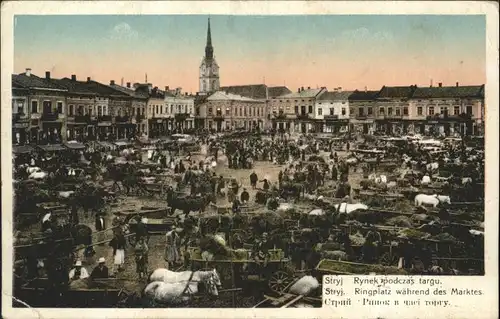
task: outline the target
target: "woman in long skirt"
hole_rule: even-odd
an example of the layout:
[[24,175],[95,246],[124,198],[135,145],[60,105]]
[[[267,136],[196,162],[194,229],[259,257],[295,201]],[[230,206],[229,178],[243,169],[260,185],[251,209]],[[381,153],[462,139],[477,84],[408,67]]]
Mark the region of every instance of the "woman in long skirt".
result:
[[171,231],[167,232],[166,236],[165,259],[167,261],[168,265],[168,269],[172,269],[177,263],[180,259],[178,247],[179,236],[176,231],[176,227],[173,227]]

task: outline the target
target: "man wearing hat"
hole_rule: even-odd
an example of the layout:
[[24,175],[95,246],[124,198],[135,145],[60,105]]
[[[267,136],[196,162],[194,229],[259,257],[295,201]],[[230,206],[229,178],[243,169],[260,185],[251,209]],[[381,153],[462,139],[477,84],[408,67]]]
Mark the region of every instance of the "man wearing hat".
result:
[[104,257],[100,257],[98,261],[98,266],[95,267],[90,276],[92,279],[107,278],[109,277],[109,273],[108,268],[105,264],[105,259]]
[[87,271],[83,266],[82,268],[82,262],[79,260],[77,260],[74,268],[70,270],[69,275],[69,279],[72,280],[84,279],[89,277],[89,275]]
[[249,194],[246,188],[243,188],[243,191],[240,196],[241,202],[244,204],[248,203],[249,199]]

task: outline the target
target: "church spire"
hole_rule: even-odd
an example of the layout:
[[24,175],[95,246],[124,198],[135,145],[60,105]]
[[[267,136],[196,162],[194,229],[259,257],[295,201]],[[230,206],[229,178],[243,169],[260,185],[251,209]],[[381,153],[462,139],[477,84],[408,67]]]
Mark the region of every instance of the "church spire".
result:
[[210,19],[209,17],[208,19],[208,23],[207,36],[207,40],[205,50],[205,57],[208,59],[212,59],[213,57],[213,50],[211,38]]

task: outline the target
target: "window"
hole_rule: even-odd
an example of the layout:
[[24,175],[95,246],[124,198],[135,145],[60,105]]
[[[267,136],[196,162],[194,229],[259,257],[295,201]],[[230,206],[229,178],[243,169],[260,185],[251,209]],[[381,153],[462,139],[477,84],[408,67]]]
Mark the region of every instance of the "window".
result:
[[395,112],[396,116],[400,116],[401,115],[401,111],[400,108],[396,108]]
[[390,107],[388,109],[388,113],[387,111],[388,115],[393,115],[393,109],[394,108]]
[[318,108],[318,114],[319,116],[323,115],[322,112],[322,108]]
[[367,110],[367,114],[369,115],[373,115],[373,108],[372,107],[368,107]]
[[313,109],[312,105],[309,105],[308,108],[308,113],[313,113]]
[[409,112],[408,107],[403,107],[403,115],[406,116],[410,113],[407,112]]
[[182,112],[181,109],[181,105],[177,105],[177,113],[181,113]]
[[466,114],[471,115],[473,114],[472,106],[471,105],[467,105],[466,108]]
[[163,114],[164,112],[163,108],[163,104],[161,104],[160,107],[160,113]]
[[70,116],[74,116],[75,110],[74,105],[69,105],[68,115]]
[[17,101],[16,100],[17,106],[17,112],[18,114],[22,114],[26,113],[24,111],[24,102],[21,100]]
[[245,107],[244,110],[244,116],[247,116],[247,107]]
[[155,105],[155,114],[159,114],[159,106],[157,105]]
[[423,115],[423,109],[420,105],[418,108],[417,106],[417,115],[421,115],[419,116]]
[[230,108],[226,108],[226,115],[228,115],[229,117],[230,113]]
[[61,102],[57,102],[57,111],[60,115],[61,114],[63,113],[63,103]]
[[432,116],[433,114],[434,116],[434,107],[432,106],[431,105],[428,109],[428,115]]
[[31,104],[31,112],[34,113],[38,113],[38,101],[32,101]]
[[209,107],[211,108],[208,108],[208,114],[211,115],[213,114],[213,108]]
[[195,116],[200,116],[200,111],[199,107],[196,107],[195,110]]
[[298,105],[295,105],[295,114],[298,114],[299,113],[299,109]]
[[360,116],[364,116],[364,108],[363,107],[359,107],[358,110],[359,117]]
[[85,112],[84,107],[83,105],[79,105],[78,107],[77,114],[78,116],[82,116],[86,114],[84,114]]
[[345,115],[346,115],[346,108],[342,108],[342,113],[340,114]]
[[452,114],[457,115],[461,114],[460,113],[460,107],[458,106],[454,106],[454,113]]
[[441,107],[440,112],[441,115],[447,115],[448,113],[448,108],[446,107]]
[[330,115],[335,115],[334,112],[335,114],[334,109],[333,107],[329,109],[330,111]]
[[385,110],[384,107],[381,107],[379,110],[379,115],[383,115],[382,116],[385,114]]
[[91,108],[90,106],[88,109],[88,115],[91,116],[92,116],[93,110],[92,106]]
[[102,116],[102,106],[99,105],[97,108],[97,114],[98,116]]

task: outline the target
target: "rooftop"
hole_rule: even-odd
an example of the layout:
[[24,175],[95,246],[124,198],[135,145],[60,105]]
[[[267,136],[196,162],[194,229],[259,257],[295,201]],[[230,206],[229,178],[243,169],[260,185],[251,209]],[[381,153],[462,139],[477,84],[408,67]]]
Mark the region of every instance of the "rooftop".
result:
[[224,100],[235,101],[256,102],[262,102],[255,99],[250,98],[235,94],[227,93],[223,91],[218,91],[210,95],[207,99],[207,101],[219,101]]
[[383,86],[382,88],[379,92],[377,98],[377,99],[392,98],[399,98],[403,99],[406,98],[406,99],[411,97],[417,88],[416,84],[411,86],[393,86],[395,87]]
[[315,97],[322,92],[323,89],[324,91],[324,88],[319,88],[317,89],[308,89],[300,90],[300,92],[294,92],[281,96],[283,98],[311,98]]
[[472,98],[484,98],[484,85],[478,85],[474,86],[463,86],[431,87],[427,87],[417,88],[413,94],[412,98]]
[[343,100],[347,100],[349,97],[353,92],[351,91],[344,91],[340,92],[326,92],[321,95],[318,99],[318,100],[323,101],[330,101]]
[[26,75],[26,73],[19,74],[12,74],[12,83],[18,87],[31,88],[45,89],[54,90],[66,91],[67,89],[58,85],[58,84],[54,83],[49,79],[39,77],[33,74]]
[[363,91],[355,90],[348,98],[349,101],[367,101],[374,100],[378,97],[377,96],[380,91]]
[[264,84],[256,84],[254,85],[242,85],[221,87],[220,90],[229,93],[246,97],[256,99],[263,99],[275,97],[291,93],[291,92],[287,87],[283,86],[269,87]]

